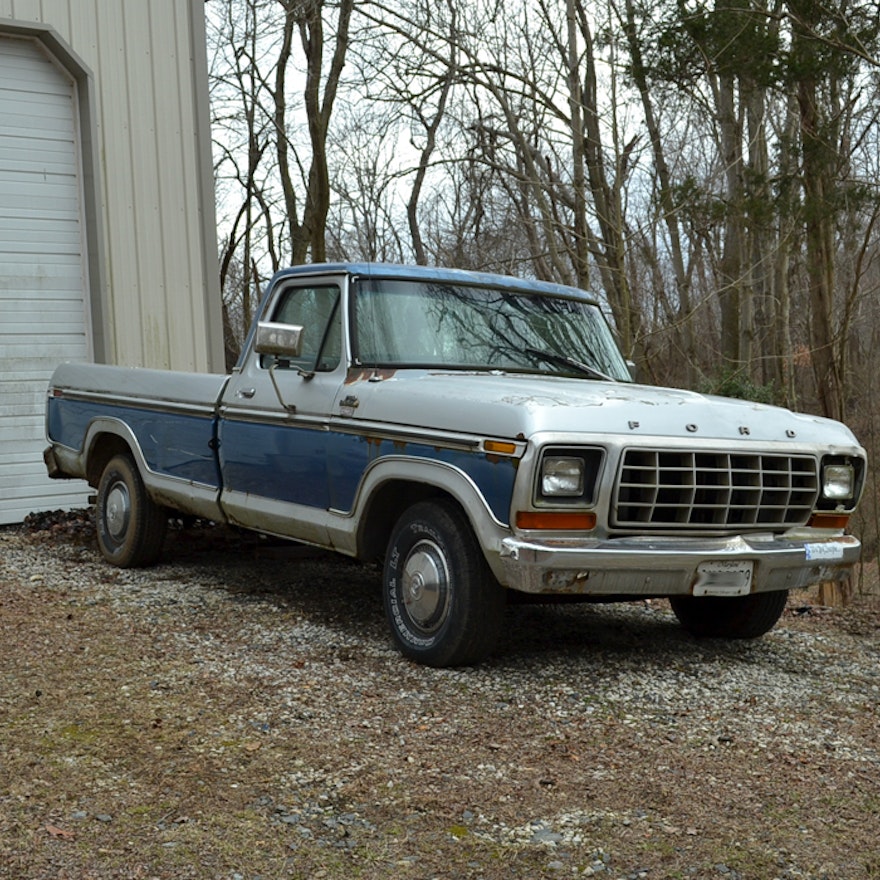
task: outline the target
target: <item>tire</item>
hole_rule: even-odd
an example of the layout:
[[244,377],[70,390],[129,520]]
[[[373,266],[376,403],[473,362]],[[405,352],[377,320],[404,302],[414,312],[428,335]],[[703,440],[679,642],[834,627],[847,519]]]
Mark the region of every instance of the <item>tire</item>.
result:
[[406,657],[427,666],[442,667],[470,665],[485,659],[495,647],[503,622],[505,591],[492,575],[469,523],[457,505],[444,499],[416,503],[401,516],[389,540],[383,575],[384,606],[393,637],[399,649]]
[[167,510],[151,501],[133,458],[127,454],[120,454],[110,460],[103,471],[98,487],[96,507],[96,529],[99,548],[106,561],[120,568],[141,567],[153,564],[160,555],[167,525]]
[[786,606],[788,595],[786,589],[737,597],[703,597],[681,596],[670,597],[670,604],[675,615],[685,630],[698,637],[734,639],[753,639],[763,635],[773,628]]

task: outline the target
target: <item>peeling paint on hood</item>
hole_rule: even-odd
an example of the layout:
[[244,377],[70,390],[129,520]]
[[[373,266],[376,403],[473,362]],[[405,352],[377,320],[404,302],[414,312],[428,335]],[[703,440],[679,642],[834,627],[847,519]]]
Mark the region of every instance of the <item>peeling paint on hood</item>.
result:
[[357,420],[389,422],[412,427],[512,437],[547,431],[589,435],[604,434],[734,441],[745,444],[756,442],[820,442],[827,445],[859,446],[851,431],[834,421],[753,402],[705,395],[685,390],[561,377],[506,373],[480,373],[398,369],[393,376],[377,381],[356,381],[345,386],[358,396]]

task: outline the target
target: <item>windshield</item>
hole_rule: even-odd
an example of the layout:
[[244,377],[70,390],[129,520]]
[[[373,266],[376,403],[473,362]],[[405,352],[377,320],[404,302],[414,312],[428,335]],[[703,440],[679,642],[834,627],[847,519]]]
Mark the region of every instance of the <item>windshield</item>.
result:
[[449,283],[374,279],[363,279],[357,288],[354,303],[355,346],[359,363],[365,366],[443,366],[448,368],[530,372],[630,381],[629,372],[598,306],[574,298]]

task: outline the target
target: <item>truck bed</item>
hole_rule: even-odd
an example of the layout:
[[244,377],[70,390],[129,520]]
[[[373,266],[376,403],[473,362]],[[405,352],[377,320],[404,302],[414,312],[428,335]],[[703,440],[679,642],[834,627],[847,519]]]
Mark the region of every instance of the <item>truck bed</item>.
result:
[[54,451],[64,474],[89,479],[94,486],[97,474],[86,472],[90,449],[102,436],[114,435],[125,441],[155,485],[166,481],[175,507],[184,507],[199,515],[219,517],[220,511],[216,501],[221,485],[215,450],[217,402],[229,377],[217,374],[200,374],[88,364],[64,364],[57,369],[50,387],[47,414],[47,431],[54,444]]

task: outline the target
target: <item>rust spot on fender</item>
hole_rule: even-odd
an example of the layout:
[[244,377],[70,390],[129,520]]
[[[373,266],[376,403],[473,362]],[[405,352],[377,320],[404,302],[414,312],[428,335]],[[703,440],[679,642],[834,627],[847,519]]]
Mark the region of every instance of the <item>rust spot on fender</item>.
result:
[[348,369],[344,383],[346,385],[350,385],[355,383],[372,379],[383,380],[390,379],[396,375],[397,370],[393,369],[353,368]]
[[518,470],[520,463],[520,459],[512,456],[499,456],[501,455],[487,453],[485,456],[486,461],[495,465],[511,465],[516,470]]

